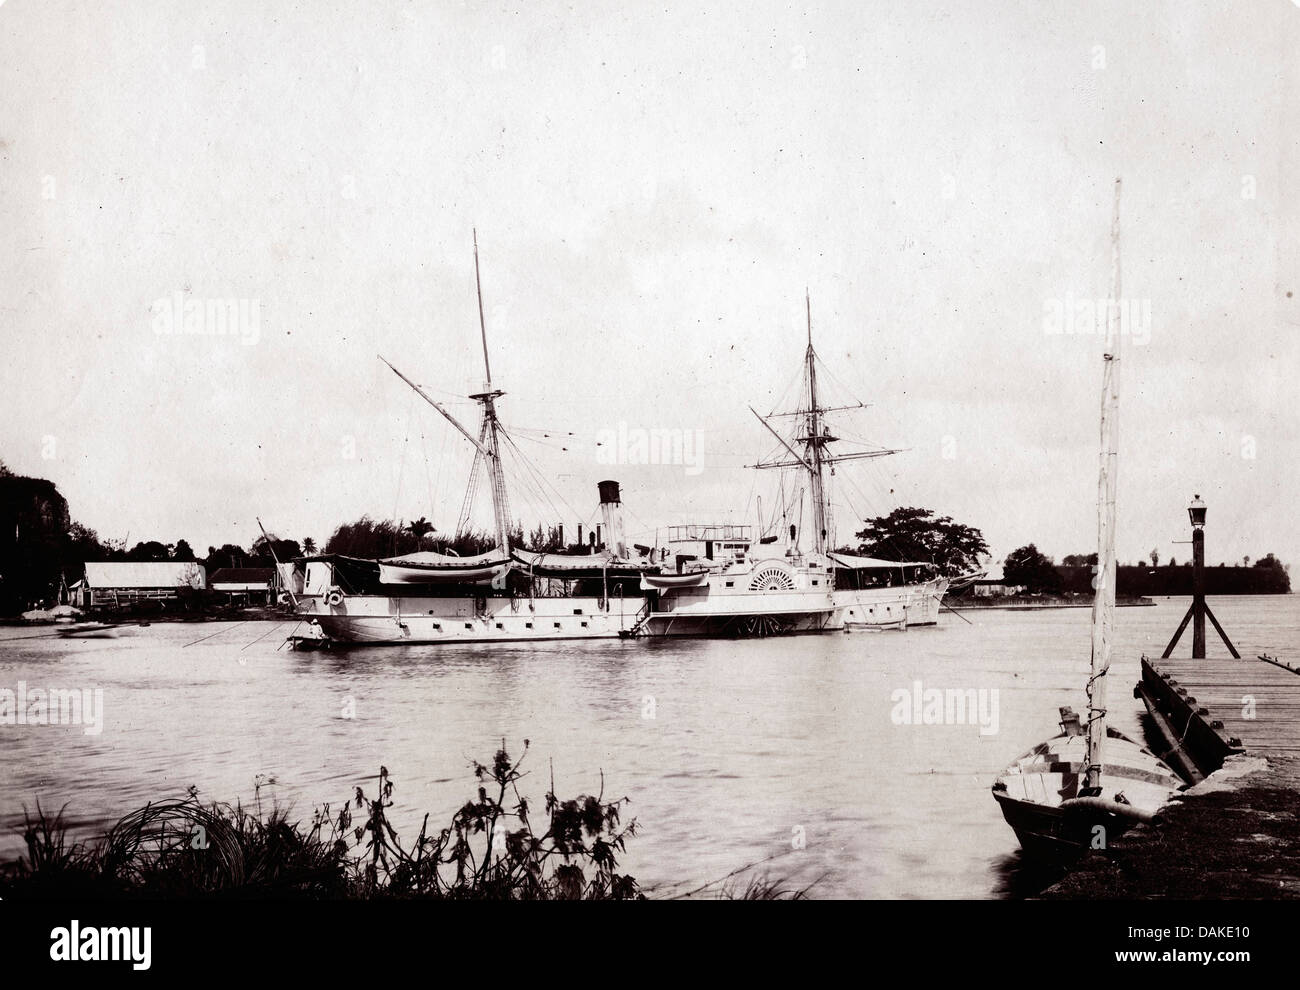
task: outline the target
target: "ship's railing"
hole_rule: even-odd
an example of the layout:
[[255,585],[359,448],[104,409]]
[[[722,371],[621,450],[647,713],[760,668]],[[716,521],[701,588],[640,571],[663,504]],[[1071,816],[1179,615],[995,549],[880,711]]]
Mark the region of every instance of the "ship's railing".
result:
[[689,524],[668,527],[668,542],[704,541],[725,542],[752,542],[752,526],[735,524]]

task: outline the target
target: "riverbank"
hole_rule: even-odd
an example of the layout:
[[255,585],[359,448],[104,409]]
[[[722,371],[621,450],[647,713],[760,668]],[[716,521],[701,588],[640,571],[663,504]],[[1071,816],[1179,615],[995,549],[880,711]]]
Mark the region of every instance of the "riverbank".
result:
[[294,614],[279,606],[230,606],[197,611],[169,612],[144,609],[95,609],[77,610],[50,617],[30,618],[19,616],[0,618],[0,626],[35,627],[58,627],[80,622],[92,622],[147,625],[167,623],[188,623],[250,621],[287,621],[294,618]]
[[[945,607],[958,611],[992,609],[1003,609],[1017,611],[1070,608],[1091,608],[1094,600],[1089,596],[1006,596],[981,598],[973,597],[956,599],[944,602]],[[1139,596],[1122,596],[1116,602],[1116,607],[1154,607],[1157,603],[1150,598]]]
[[1106,852],[1085,856],[1062,880],[1042,891],[1041,898],[1054,900],[1093,899],[1300,899],[1300,758],[1233,756],[1226,761],[1223,768],[1181,794],[1162,810],[1160,825],[1139,825],[1114,841]]

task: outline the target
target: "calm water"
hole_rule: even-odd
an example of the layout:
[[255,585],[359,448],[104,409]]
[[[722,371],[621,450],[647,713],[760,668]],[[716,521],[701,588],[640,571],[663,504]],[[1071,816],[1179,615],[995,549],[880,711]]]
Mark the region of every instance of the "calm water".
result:
[[[814,886],[812,895],[905,898],[1006,896],[1019,890],[1017,845],[988,791],[993,777],[1011,758],[1055,732],[1058,705],[1084,706],[1089,610],[965,613],[973,625],[945,612],[937,629],[758,640],[375,648],[312,654],[277,649],[291,626],[267,623],[154,625],[118,640],[54,640],[35,628],[0,628],[0,687],[103,688],[104,732],[91,737],[78,726],[0,726],[0,858],[17,855],[23,806],[67,807],[75,826],[95,829],[155,798],[180,795],[193,783],[208,800],[252,799],[256,774],[275,777],[267,795],[292,804],[305,818],[317,803],[342,801],[386,764],[396,781],[394,819],[404,840],[411,839],[425,811],[440,825],[476,791],[469,761],[489,759],[503,737],[513,754],[531,739],[525,794],[540,808],[551,759],[561,797],[595,790],[604,769],[607,796],[628,795],[643,832],[631,841],[623,866],[660,895],[682,892],[761,860],[755,871]],[[1118,609],[1118,649],[1110,686],[1114,725],[1140,734],[1139,704],[1130,697],[1142,651],[1158,655],[1187,607],[1187,599],[1159,599],[1159,607]],[[1291,597],[1212,599],[1212,607],[1244,656],[1265,652],[1300,658],[1300,602]],[[926,688],[997,689],[999,732],[982,736],[977,725],[897,725],[891,694],[920,680]],[[341,717],[350,698],[356,717]]]

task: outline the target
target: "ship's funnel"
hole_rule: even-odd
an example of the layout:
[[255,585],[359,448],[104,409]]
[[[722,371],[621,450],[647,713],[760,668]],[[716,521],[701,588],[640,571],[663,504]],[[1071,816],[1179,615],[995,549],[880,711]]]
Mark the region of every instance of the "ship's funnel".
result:
[[621,560],[627,558],[619,485],[617,481],[607,480],[598,483],[605,540],[606,545],[612,554]]

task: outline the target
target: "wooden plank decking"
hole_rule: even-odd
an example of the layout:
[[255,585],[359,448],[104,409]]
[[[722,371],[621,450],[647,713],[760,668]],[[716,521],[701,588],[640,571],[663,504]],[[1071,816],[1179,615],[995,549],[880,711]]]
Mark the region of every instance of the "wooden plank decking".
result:
[[1173,747],[1179,747],[1204,776],[1218,769],[1229,755],[1245,752],[1261,756],[1300,756],[1300,664],[1294,666],[1278,660],[1253,658],[1225,659],[1142,658],[1142,678],[1135,690]]

